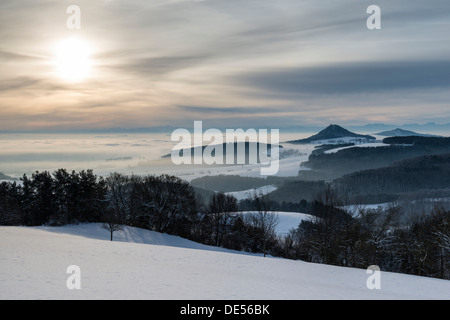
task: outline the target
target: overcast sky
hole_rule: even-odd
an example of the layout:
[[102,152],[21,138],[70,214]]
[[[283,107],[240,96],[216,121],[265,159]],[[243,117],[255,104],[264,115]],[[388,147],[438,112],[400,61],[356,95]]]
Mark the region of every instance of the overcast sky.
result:
[[[446,0],[388,0],[270,0],[102,0],[49,1],[45,0],[12,0],[0,2],[0,130],[16,129],[126,127],[171,126],[189,126],[196,120],[203,120],[207,126],[234,127],[254,127],[273,126],[383,123],[394,124],[435,122],[450,123],[450,2]],[[74,36],[82,40],[89,45],[91,66],[87,77],[76,82],[61,78],[55,66],[55,47],[63,40]],[[71,30],[66,27],[66,8],[73,3],[81,8],[81,30]],[[373,3],[381,7],[381,30],[368,30],[366,8]]]

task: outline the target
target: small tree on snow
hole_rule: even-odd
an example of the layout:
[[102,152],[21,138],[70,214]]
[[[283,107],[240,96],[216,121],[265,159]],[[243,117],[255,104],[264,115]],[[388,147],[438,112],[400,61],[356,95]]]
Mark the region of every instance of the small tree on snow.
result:
[[103,213],[103,219],[104,223],[103,223],[102,227],[110,232],[110,239],[112,242],[113,238],[113,232],[122,230],[122,221],[118,215],[112,210],[105,210]]
[[258,240],[262,243],[262,250],[265,258],[266,255],[268,241],[275,235],[275,229],[279,222],[277,214],[271,211],[271,204],[270,200],[268,196],[261,193],[259,194],[255,193],[251,196],[256,210],[247,215],[247,219],[251,226],[260,231],[259,238]]
[[113,233],[114,231],[118,231],[122,230],[122,225],[120,224],[115,223],[111,222],[107,222],[103,224],[102,227],[110,232],[110,239],[112,242],[113,238]]

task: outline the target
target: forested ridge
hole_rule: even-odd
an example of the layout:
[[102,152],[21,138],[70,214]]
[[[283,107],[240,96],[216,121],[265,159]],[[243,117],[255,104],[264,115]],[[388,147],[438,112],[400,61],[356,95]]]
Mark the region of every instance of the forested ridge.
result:
[[400,161],[389,166],[375,169],[365,170],[355,172],[334,180],[332,183],[333,187],[341,194],[351,195],[354,197],[376,198],[382,196],[395,196],[421,190],[425,191],[442,190],[446,190],[449,195],[450,185],[450,154],[424,156]]
[[388,144],[387,146],[371,147],[356,147],[344,149],[333,153],[326,153],[322,151],[330,149],[323,146],[319,147],[318,151],[311,154],[307,162],[302,165],[317,172],[321,172],[321,176],[325,179],[331,180],[356,171],[379,168],[388,166],[396,162],[421,156],[443,154],[450,153],[450,138],[410,136],[412,137],[391,137],[383,139],[383,143]]
[[0,225],[22,225],[26,226],[49,225],[55,226],[68,224],[90,222],[102,222],[107,230],[111,231],[111,240],[114,231],[119,230],[121,225],[127,225],[179,236],[206,244],[221,246],[237,250],[266,253],[276,241],[274,225],[267,229],[271,216],[267,214],[268,208],[262,204],[270,202],[255,198],[252,207],[256,213],[243,216],[238,214],[238,204],[236,199],[221,192],[213,194],[208,201],[204,200],[189,183],[177,177],[166,174],[141,176],[135,175],[128,176],[118,173],[112,173],[105,178],[96,176],[91,169],[78,172],[59,169],[52,173],[46,171],[33,173],[30,177],[23,175],[20,182],[0,182]]

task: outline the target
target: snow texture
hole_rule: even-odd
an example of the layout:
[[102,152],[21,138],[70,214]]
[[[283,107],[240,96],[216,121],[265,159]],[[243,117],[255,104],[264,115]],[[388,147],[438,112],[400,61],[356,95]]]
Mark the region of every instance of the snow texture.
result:
[[[450,281],[400,274],[381,272],[381,289],[368,289],[366,283],[370,276],[365,270],[332,266],[247,254],[201,245],[181,238],[130,227],[114,234],[115,241],[110,242],[108,232],[102,229],[100,224],[83,224],[74,226],[58,227],[0,227],[0,299],[151,299],[164,300],[187,299],[194,300],[239,299],[255,300],[264,299],[276,300],[309,299],[450,299]],[[69,289],[66,282],[71,275],[66,272],[69,265],[77,265],[80,269],[80,289]]]

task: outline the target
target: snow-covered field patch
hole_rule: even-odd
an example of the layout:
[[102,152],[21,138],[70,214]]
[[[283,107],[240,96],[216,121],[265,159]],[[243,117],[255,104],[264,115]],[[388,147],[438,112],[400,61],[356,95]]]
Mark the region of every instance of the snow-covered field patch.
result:
[[[291,229],[297,228],[301,221],[306,220],[311,220],[315,218],[308,214],[296,212],[269,211],[271,212],[267,212],[278,216],[277,222],[278,222],[275,228],[275,233],[280,236],[287,235]],[[238,213],[244,215],[254,213],[251,211],[243,211]]]
[[263,187],[248,189],[249,190],[237,191],[229,192],[225,193],[225,194],[234,196],[238,201],[250,198],[254,195],[256,194],[257,196],[264,195],[268,194],[278,189],[277,188],[277,187],[273,185],[268,185]]
[[375,147],[382,147],[389,146],[389,144],[387,144],[380,142],[370,142],[372,143],[368,143],[356,144],[352,146],[340,147],[339,147],[329,150],[324,151],[325,154],[329,154],[338,152],[338,151],[346,149],[359,147],[361,148],[366,147],[366,148],[370,147],[374,148]]

